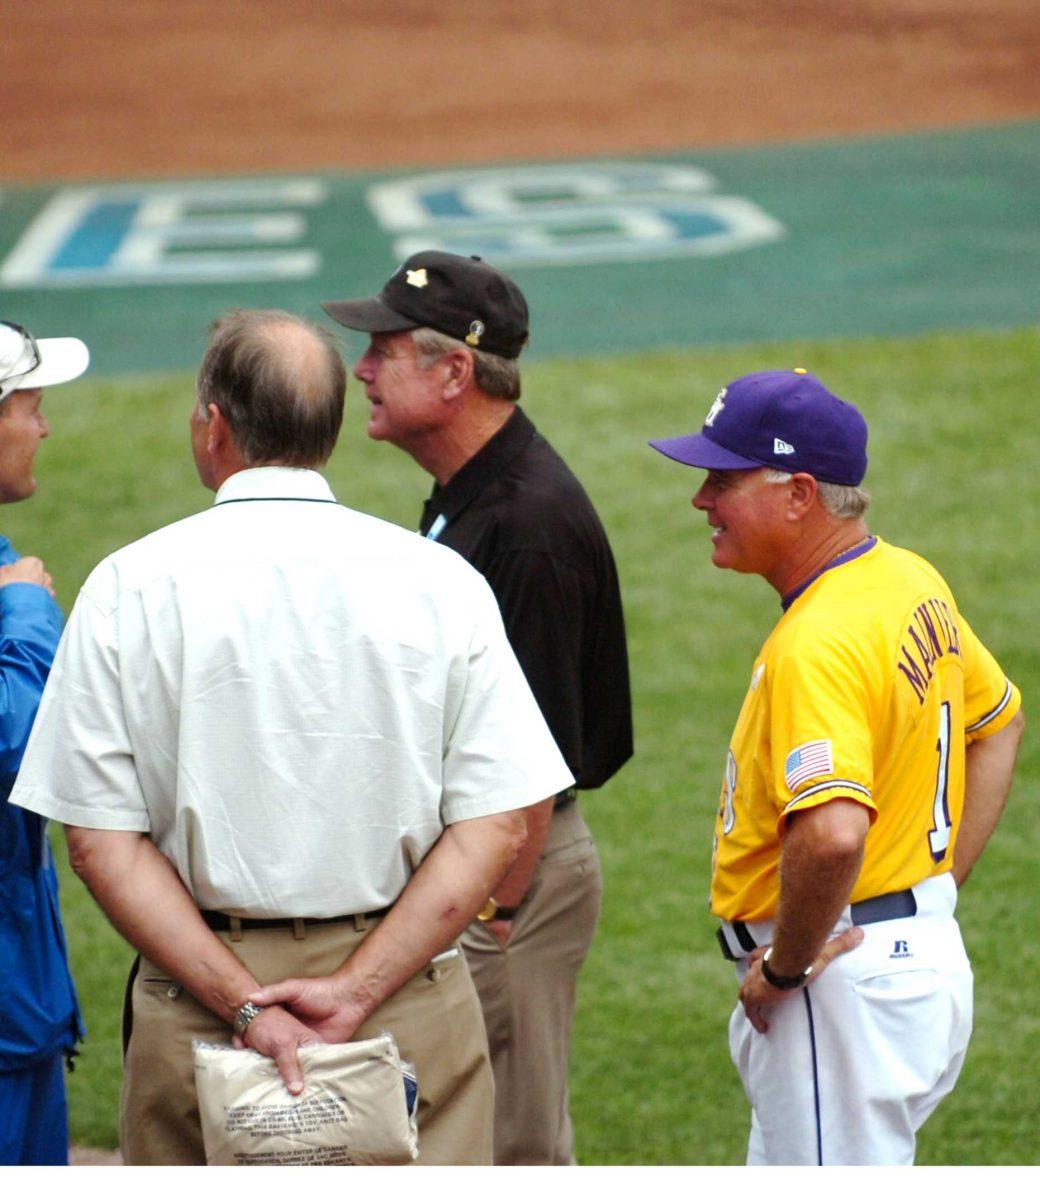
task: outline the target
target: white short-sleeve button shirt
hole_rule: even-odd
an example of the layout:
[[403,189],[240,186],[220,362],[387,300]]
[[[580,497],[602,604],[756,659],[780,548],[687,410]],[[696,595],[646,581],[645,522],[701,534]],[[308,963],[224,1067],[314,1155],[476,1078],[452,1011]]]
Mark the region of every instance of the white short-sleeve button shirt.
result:
[[155,532],[105,559],[90,575],[76,603],[56,658],[11,802],[73,826],[146,832],[173,864],[200,907],[255,917],[334,916],[381,908],[393,902],[448,823],[534,804],[573,783],[508,644],[494,597],[482,577],[453,551],[337,503],[322,475],[306,470],[265,466],[236,473],[221,486],[213,508]]

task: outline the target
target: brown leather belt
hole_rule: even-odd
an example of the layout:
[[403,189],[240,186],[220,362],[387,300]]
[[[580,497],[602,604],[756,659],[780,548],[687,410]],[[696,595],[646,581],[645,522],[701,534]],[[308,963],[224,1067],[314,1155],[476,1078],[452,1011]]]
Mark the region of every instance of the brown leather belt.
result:
[[247,917],[235,918],[220,911],[202,910],[200,914],[210,929],[219,932],[227,932],[233,928],[234,921],[241,930],[280,928],[295,928],[300,920],[305,925],[365,921],[382,917],[389,913],[392,905],[381,909],[361,914],[316,918],[312,917],[296,918],[251,918]]

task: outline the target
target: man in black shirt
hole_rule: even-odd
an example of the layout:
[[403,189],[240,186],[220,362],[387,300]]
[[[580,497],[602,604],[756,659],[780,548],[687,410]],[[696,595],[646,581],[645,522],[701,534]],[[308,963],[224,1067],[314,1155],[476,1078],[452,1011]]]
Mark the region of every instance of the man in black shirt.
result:
[[515,403],[521,393],[517,358],[527,339],[527,304],[515,284],[480,260],[430,250],[411,256],[374,299],[325,304],[326,311],[343,326],[371,333],[370,346],[354,368],[370,402],[368,434],[406,450],[436,481],[423,513],[420,532],[455,549],[484,574],[496,595],[511,644],[578,786],[528,811],[528,844],[463,941],[483,1006],[496,1082],[495,1159],[496,1164],[563,1164],[575,1161],[567,1094],[567,1070],[576,978],[591,943],[599,913],[602,882],[596,849],[576,802],[576,791],[603,785],[632,754],[631,707],[624,626],[616,568],[603,528],[581,484]]

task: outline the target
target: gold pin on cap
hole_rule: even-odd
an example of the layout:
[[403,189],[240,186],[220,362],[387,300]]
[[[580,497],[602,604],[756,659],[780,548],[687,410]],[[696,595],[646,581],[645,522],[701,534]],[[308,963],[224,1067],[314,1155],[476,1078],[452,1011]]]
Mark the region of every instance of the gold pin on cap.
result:
[[466,343],[473,347],[479,346],[480,340],[485,330],[485,326],[483,322],[479,320],[474,320],[470,326],[469,332],[465,339]]

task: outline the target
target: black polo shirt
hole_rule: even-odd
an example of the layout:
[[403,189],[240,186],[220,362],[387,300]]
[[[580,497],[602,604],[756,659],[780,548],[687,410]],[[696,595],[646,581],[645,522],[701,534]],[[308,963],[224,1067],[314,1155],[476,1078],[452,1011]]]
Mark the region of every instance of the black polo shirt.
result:
[[633,753],[631,706],[626,640],[617,571],[605,531],[585,491],[567,466],[518,407],[501,430],[442,487],[436,484],[424,507],[420,531],[457,551],[485,576],[498,600],[507,634],[535,697],[579,788],[596,788],[608,780]]

